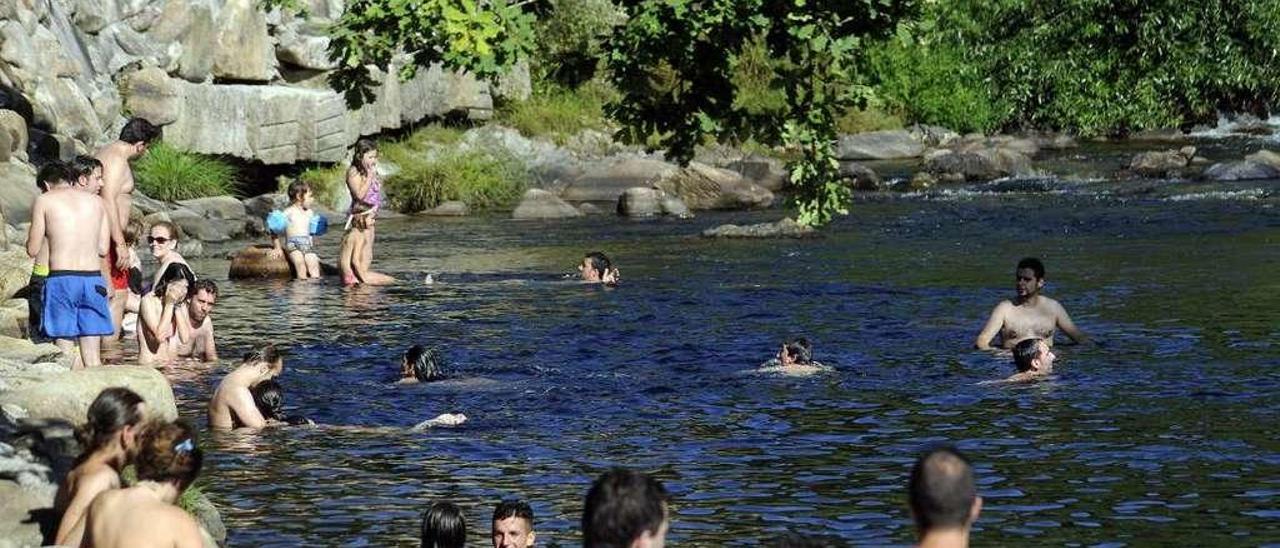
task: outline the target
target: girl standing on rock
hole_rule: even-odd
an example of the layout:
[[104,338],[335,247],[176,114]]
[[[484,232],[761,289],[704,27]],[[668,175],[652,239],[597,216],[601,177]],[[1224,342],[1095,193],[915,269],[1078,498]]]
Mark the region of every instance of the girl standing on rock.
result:
[[[370,211],[369,216],[376,216],[383,203],[383,196],[381,180],[377,172],[378,154],[375,143],[367,139],[360,139],[355,144],[351,165],[346,174],[346,183],[351,196],[351,209],[348,221],[348,229],[359,203],[367,205]],[[358,271],[370,272],[373,255],[374,229],[371,222],[366,230],[367,243],[360,256],[354,258],[358,266]]]
[[64,511],[56,533],[55,544],[69,546],[80,546],[85,511],[97,495],[108,490],[120,488],[120,471],[132,460],[137,436],[145,415],[145,403],[139,395],[126,388],[114,387],[103,390],[92,403],[88,411],[88,422],[76,431],[83,451],[59,488],[55,501],[55,508]]

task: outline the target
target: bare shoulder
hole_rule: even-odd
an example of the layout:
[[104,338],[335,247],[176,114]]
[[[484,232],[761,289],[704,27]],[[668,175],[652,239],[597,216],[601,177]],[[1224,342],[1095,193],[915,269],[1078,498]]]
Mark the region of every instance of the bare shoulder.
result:
[[114,470],[107,466],[100,466],[90,470],[83,470],[78,478],[77,485],[78,490],[91,489],[101,490],[118,488],[120,484],[119,476]]
[[1045,308],[1057,313],[1066,311],[1060,302],[1052,298],[1045,296],[1041,296],[1041,305]]

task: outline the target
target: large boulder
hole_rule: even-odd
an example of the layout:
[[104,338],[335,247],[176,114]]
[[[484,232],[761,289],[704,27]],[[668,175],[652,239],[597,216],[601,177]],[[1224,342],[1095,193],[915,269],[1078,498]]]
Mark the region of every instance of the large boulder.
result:
[[37,344],[27,339],[0,336],[0,357],[22,363],[33,363],[56,362],[61,360],[62,352],[54,345],[49,343]]
[[190,210],[207,218],[228,221],[243,222],[246,217],[247,208],[243,202],[231,196],[217,196],[179,201],[178,204]]
[[0,162],[0,213],[8,223],[15,225],[31,221],[31,207],[35,199],[39,194],[39,190],[35,183],[36,170],[31,165],[12,158],[9,162]]
[[1207,179],[1215,181],[1230,181],[1264,179],[1275,179],[1280,178],[1280,169],[1266,163],[1244,160],[1219,163],[1211,166],[1204,171],[1203,176]]
[[0,405],[17,407],[25,411],[28,418],[36,419],[43,418],[63,420],[77,425],[84,421],[89,406],[103,389],[117,386],[129,388],[143,397],[151,414],[166,420],[177,419],[177,411],[174,396],[168,380],[155,369],[147,367],[117,366],[55,372],[14,370],[11,364],[0,365],[0,380],[4,385],[0,390]]
[[643,217],[660,215],[662,211],[660,201],[661,191],[650,187],[634,187],[626,190],[619,198],[617,206],[617,213],[622,216],[633,217]]
[[33,261],[25,252],[17,248],[11,247],[0,251],[0,301],[5,301],[11,298],[20,290],[29,284]]
[[778,159],[752,154],[729,163],[723,167],[741,174],[750,181],[770,191],[776,192],[782,189],[787,184],[788,174],[782,161]]
[[128,99],[127,104],[129,109],[133,114],[159,125],[166,125],[175,121],[182,111],[182,88],[179,81],[169,77],[162,69],[155,67],[148,67],[126,75],[123,80]]
[[0,110],[0,162],[8,163],[12,157],[24,161],[28,159],[27,150],[29,138],[25,119],[15,111],[7,110]]
[[329,59],[328,50],[330,38],[324,35],[322,31],[313,33],[299,21],[293,24],[285,25],[277,28],[276,38],[278,42],[275,49],[276,54],[279,61],[301,68],[315,70],[328,70],[336,68],[336,63]]
[[1252,154],[1245,156],[1245,160],[1261,164],[1264,164],[1275,168],[1280,169],[1280,153],[1264,149]]
[[213,16],[209,7],[204,5],[192,4],[189,14],[190,20],[182,39],[182,55],[179,57],[177,75],[185,80],[193,82],[203,82],[210,78],[213,69],[215,48],[206,47],[216,40],[216,30]]
[[637,187],[649,187],[679,171],[679,167],[660,160],[636,157],[628,157],[615,162],[591,168],[584,174],[568,185],[561,193],[561,197],[565,200],[577,202],[589,201],[598,202],[615,202],[627,189]]
[[919,157],[925,150],[925,146],[907,130],[886,130],[849,135],[841,135],[838,140],[836,148],[836,157],[840,160],[875,160],[909,158]]
[[878,174],[870,168],[860,163],[847,161],[839,162],[839,175],[845,181],[847,185],[859,190],[881,190],[883,186],[882,180]]
[[[183,208],[178,208],[167,212],[168,220],[176,224],[187,238],[192,238],[207,242],[220,242],[230,240],[232,236],[223,223],[211,220],[191,210]],[[239,228],[243,231],[243,225]]]
[[1147,177],[1174,177],[1181,176],[1195,158],[1196,148],[1191,146],[1187,146],[1176,150],[1150,151],[1137,154],[1131,161],[1128,167],[1129,171],[1137,175]]
[[693,210],[730,210],[766,208],[773,204],[773,193],[748,181],[741,175],[733,171],[713,167],[692,161],[689,166],[670,174],[655,184],[656,188],[680,198]]
[[214,77],[240,81],[267,82],[276,74],[276,59],[269,34],[265,14],[259,9],[255,0],[227,0],[220,10],[217,26],[217,36],[212,71]]
[[244,199],[242,202],[246,216],[251,218],[264,219],[273,210],[282,210],[288,206],[288,199],[286,195],[282,193],[269,193],[250,198]]
[[974,181],[984,181],[1012,175],[1027,175],[1031,173],[1030,159],[1025,155],[1013,149],[1001,148],[986,148],[973,151],[954,152],[946,150],[931,152],[924,166],[924,170],[945,181],[955,182]]
[[28,329],[29,311],[26,299],[10,299],[0,306],[0,338],[8,337],[9,338],[24,339],[30,336]]
[[549,191],[538,189],[529,189],[524,195],[521,201],[512,214],[512,219],[523,220],[534,220],[579,217],[584,214]]
[[228,276],[231,280],[244,279],[290,279],[294,276],[288,261],[283,256],[277,257],[272,257],[272,245],[256,245],[245,248],[236,253],[232,259]]
[[465,202],[453,200],[454,201],[446,201],[431,209],[423,212],[424,215],[442,217],[459,217],[466,216],[470,214],[469,206]]

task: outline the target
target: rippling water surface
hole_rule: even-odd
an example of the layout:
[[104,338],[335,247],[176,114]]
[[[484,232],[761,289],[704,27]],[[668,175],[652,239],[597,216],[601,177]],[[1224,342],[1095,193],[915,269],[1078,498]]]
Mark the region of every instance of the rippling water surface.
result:
[[[582,497],[593,477],[613,464],[653,471],[674,495],[673,544],[695,546],[755,544],[784,531],[835,534],[861,545],[906,544],[913,538],[903,496],[909,466],[922,447],[952,441],[974,458],[985,506],[974,535],[985,545],[1262,544],[1280,541],[1280,375],[1280,215],[1277,185],[1052,182],[995,184],[906,196],[862,196],[850,215],[813,240],[713,241],[694,236],[709,225],[775,219],[780,213],[703,214],[691,221],[629,221],[595,218],[543,224],[493,218],[388,221],[379,225],[378,266],[409,281],[396,287],[346,290],[332,283],[226,283],[215,315],[221,353],[230,358],[261,342],[279,342],[290,350],[283,382],[289,407],[328,426],[209,437],[206,489],[221,507],[233,546],[414,545],[417,517],[430,500],[451,499],[465,507],[476,547],[485,539],[493,504],[505,497],[523,497],[535,507],[540,544],[575,544]],[[1048,266],[1047,294],[1058,298],[1102,347],[1060,346],[1057,377],[1031,386],[977,386],[1012,373],[1010,358],[968,348],[993,304],[1012,293],[1014,262],[1026,255],[1041,256]],[[837,371],[812,378],[769,377],[751,371],[793,333],[814,339],[816,357]],[[412,342],[443,346],[458,379],[433,385],[392,386],[401,352]],[[604,249],[620,263],[624,281],[615,291],[562,280],[586,250]],[[202,417],[204,400],[230,363],[177,384],[183,414]],[[465,412],[472,420],[458,428],[410,434],[405,427],[444,412]],[[198,260],[199,272],[224,281],[226,260]],[[337,253],[336,234],[319,247],[328,261]]]

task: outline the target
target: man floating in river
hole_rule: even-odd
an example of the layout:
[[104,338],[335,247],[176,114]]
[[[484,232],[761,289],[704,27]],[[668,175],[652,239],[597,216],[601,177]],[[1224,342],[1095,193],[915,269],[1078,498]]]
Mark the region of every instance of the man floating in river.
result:
[[987,322],[975,340],[975,346],[979,349],[989,349],[997,331],[1001,336],[1003,348],[1009,349],[1025,339],[1034,338],[1043,339],[1047,345],[1052,346],[1054,335],[1059,328],[1074,341],[1078,343],[1088,342],[1086,335],[1077,328],[1059,302],[1039,293],[1044,285],[1045,270],[1041,260],[1034,258],[1023,258],[1017,265],[1015,272],[1016,281],[1015,288],[1017,294],[1015,299],[1003,301],[996,306]]

